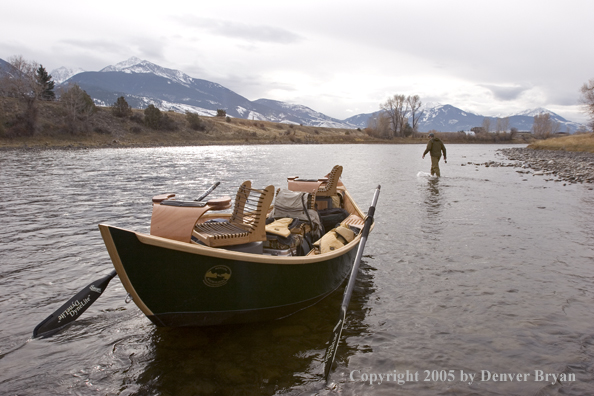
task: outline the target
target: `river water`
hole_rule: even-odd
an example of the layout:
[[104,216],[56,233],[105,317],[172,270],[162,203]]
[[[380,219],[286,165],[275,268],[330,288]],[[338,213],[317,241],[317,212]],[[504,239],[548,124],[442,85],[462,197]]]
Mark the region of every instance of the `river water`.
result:
[[[569,185],[517,173],[513,168],[475,166],[490,160],[502,161],[495,145],[448,145],[449,161],[441,164],[443,178],[434,180],[423,175],[430,169],[430,159],[421,160],[422,145],[298,145],[290,146],[235,146],[59,151],[5,151],[0,153],[0,214],[0,395],[329,395],[337,393],[347,395],[581,395],[594,393],[594,191],[591,185]],[[97,226],[99,222],[148,233],[152,195],[171,191],[186,199],[196,198],[217,179],[222,185],[210,196],[233,195],[239,184],[248,178],[256,186],[286,187],[286,176],[316,177],[326,174],[336,163],[344,166],[342,179],[362,209],[367,210],[376,186],[382,184],[376,215],[377,224],[369,238],[329,385],[322,381],[324,351],[339,313],[342,289],[312,308],[280,321],[228,327],[172,329],[155,327],[133,304],[125,304],[126,293],[118,278],[113,279],[102,297],[75,323],[51,338],[30,340],[34,327],[83,287],[113,270]]]

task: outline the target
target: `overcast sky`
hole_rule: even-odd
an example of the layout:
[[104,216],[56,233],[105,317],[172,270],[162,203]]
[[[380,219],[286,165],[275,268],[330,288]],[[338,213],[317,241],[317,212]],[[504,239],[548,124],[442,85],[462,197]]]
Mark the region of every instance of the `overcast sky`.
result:
[[594,77],[594,0],[479,0],[351,1],[301,0],[151,1],[113,0],[93,1],[26,1],[0,0],[0,58],[6,60],[15,55],[40,63],[49,71],[61,66],[96,71],[135,56],[169,68],[178,69],[193,77],[216,82],[251,100],[265,98],[301,104],[338,119],[378,110],[380,104],[394,94],[418,94],[423,102],[438,102],[483,115],[510,115],[528,109],[544,107],[572,121],[586,122],[579,103],[581,85]]

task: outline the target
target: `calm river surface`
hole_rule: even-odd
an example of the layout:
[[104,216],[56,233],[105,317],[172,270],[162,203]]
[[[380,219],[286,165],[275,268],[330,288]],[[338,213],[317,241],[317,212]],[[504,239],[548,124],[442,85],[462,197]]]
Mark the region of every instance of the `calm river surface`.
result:
[[[449,164],[441,164],[443,178],[434,181],[418,174],[430,170],[430,159],[420,160],[424,145],[294,145],[81,150],[77,151],[0,151],[0,215],[0,395],[332,395],[581,395],[594,393],[594,191],[591,185],[567,185],[517,173],[514,168],[460,165],[501,159],[495,145],[448,145]],[[173,191],[186,200],[196,198],[217,179],[222,184],[211,196],[234,195],[239,183],[250,178],[256,186],[286,187],[286,176],[317,177],[328,173],[334,164],[344,165],[343,180],[363,210],[367,210],[376,186],[382,184],[376,215],[377,226],[370,236],[329,386],[322,381],[324,351],[339,312],[342,289],[312,308],[280,321],[229,327],[176,329],[157,328],[132,304],[125,304],[126,293],[118,278],[113,279],[102,297],[73,325],[51,338],[30,340],[34,327],[83,287],[113,270],[97,226],[100,222],[148,233],[152,195]]]

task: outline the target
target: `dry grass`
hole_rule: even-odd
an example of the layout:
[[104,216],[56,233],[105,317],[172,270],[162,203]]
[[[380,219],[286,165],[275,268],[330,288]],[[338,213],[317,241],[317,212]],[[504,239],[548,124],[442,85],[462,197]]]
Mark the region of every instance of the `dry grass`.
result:
[[131,117],[120,118],[113,116],[109,107],[102,107],[82,126],[73,133],[69,132],[65,120],[65,112],[58,102],[40,102],[37,129],[33,136],[21,136],[15,126],[16,116],[24,111],[23,104],[12,98],[0,97],[0,147],[9,148],[32,147],[48,148],[67,147],[136,147],[239,144],[316,144],[339,143],[381,143],[385,141],[370,136],[362,131],[349,129],[312,127],[261,121],[230,118],[228,122],[225,117],[200,117],[204,127],[202,131],[192,129],[185,115],[173,112],[163,112],[174,121],[175,130],[153,130],[142,124],[143,110],[134,109]]
[[[143,124],[144,112],[135,108],[131,117],[118,118],[113,115],[109,107],[99,107],[97,112],[85,123],[74,130],[66,125],[66,114],[59,102],[39,102],[39,113],[36,132],[33,136],[20,136],[15,124],[18,114],[23,114],[24,104],[12,98],[0,97],[0,148],[53,148],[136,147],[214,145],[277,144],[345,144],[370,143],[377,144],[426,144],[427,138],[422,133],[415,137],[384,139],[372,136],[365,131],[354,129],[328,128],[232,118],[227,121],[226,117],[199,117],[204,126],[203,130],[196,130],[192,128],[185,114],[164,111],[176,127],[172,130],[153,130]],[[505,136],[491,135],[483,137],[468,136],[457,133],[439,133],[438,136],[446,143],[499,143],[503,141],[510,142]],[[526,143],[523,137],[514,140],[513,143]]]
[[594,133],[590,133],[586,134],[582,134],[551,138],[545,140],[541,140],[527,146],[534,149],[557,150],[585,152],[594,153]]

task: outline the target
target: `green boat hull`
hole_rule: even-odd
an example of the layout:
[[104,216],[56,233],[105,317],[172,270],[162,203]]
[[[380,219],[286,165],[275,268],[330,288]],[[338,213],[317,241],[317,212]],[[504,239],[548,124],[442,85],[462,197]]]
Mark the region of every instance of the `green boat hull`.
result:
[[338,288],[350,273],[356,253],[359,238],[350,243],[335,254],[303,257],[275,257],[244,253],[231,252],[174,241],[100,224],[101,232],[115,267],[124,286],[138,306],[155,325],[168,327],[221,325],[273,320],[287,316],[315,304]]

